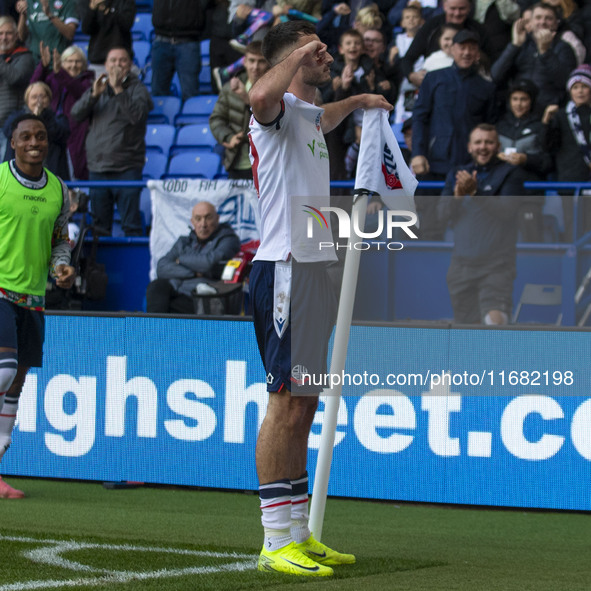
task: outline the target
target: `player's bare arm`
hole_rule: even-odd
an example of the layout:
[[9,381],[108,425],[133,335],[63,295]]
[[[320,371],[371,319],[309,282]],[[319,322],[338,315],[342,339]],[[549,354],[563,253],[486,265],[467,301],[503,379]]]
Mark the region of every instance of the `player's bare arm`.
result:
[[300,70],[308,68],[328,67],[333,60],[327,51],[327,46],[318,40],[313,40],[292,51],[281,61],[274,66],[256,82],[249,93],[251,108],[256,119],[263,124],[273,121],[281,111],[280,103],[285,93],[290,90],[300,99],[313,103],[315,96],[316,87],[308,84],[301,80]]
[[353,96],[340,101],[323,105],[324,111],[321,124],[323,133],[327,133],[333,129],[346,117],[352,112],[358,108],[368,109],[375,108],[380,108],[389,111],[394,107],[381,95],[375,94],[362,94]]

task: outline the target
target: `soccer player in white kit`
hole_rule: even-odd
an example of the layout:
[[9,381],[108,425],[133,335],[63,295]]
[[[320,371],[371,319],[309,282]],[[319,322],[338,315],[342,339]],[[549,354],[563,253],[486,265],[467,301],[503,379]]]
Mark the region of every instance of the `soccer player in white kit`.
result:
[[[304,21],[291,21],[272,28],[263,41],[263,54],[272,67],[252,88],[249,95],[253,115],[249,134],[254,182],[258,193],[261,224],[261,241],[250,278],[250,290],[257,341],[267,376],[269,402],[257,443],[256,459],[264,532],[264,542],[258,564],[259,570],[309,576],[329,576],[333,574],[331,566],[356,562],[354,555],[340,553],[315,540],[308,527],[308,479],[306,468],[308,437],[318,402],[319,386],[305,386],[301,379],[302,367],[310,374],[325,372],[327,347],[335,313],[334,291],[326,273],[326,262],[336,259],[332,250],[320,250],[306,239],[304,225],[295,218],[300,207],[292,208],[292,199],[304,199],[301,204],[317,208],[329,205],[330,183],[327,151],[323,133],[331,130],[356,108],[393,108],[381,95],[363,94],[319,107],[315,103],[318,87],[330,81],[330,65],[333,59],[315,33],[315,27]],[[306,309],[315,315],[304,319],[316,336],[301,347],[290,329],[299,322],[293,315],[293,302],[312,302]],[[296,268],[305,268],[306,281],[291,280]]]

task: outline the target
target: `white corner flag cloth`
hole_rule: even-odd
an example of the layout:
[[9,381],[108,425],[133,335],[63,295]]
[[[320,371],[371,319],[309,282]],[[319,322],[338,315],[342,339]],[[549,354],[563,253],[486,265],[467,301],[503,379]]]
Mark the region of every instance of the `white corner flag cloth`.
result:
[[418,182],[406,164],[395,136],[388,122],[388,116],[386,111],[382,109],[369,109],[364,111],[362,130],[355,185],[355,190],[364,189],[379,194],[386,208],[390,210],[403,210],[410,211],[416,214],[414,195]]

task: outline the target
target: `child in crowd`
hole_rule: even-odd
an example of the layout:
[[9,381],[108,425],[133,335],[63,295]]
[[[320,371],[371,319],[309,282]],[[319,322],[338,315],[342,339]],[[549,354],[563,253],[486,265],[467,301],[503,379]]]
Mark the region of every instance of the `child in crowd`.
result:
[[[424,22],[422,17],[421,8],[415,4],[411,4],[403,9],[401,24],[404,32],[400,33],[396,36],[395,45],[390,48],[389,53],[389,62],[393,67],[405,55],[413,40],[416,34]],[[404,77],[400,85],[398,99],[395,107],[394,120],[396,123],[400,123],[411,116],[418,89]],[[424,58],[420,58],[415,64],[415,71],[421,70]]]
[[439,50],[431,54],[424,60],[422,68],[427,72],[429,72],[446,67],[450,67],[453,63],[453,58],[451,55],[451,48],[455,34],[460,30],[460,26],[453,24],[445,24],[442,27],[439,39]]
[[[357,29],[350,29],[342,34],[339,41],[339,53],[336,57],[331,67],[332,81],[322,88],[322,98],[324,103],[336,101],[355,95],[371,92],[368,77],[374,76],[373,61],[364,51],[363,37]],[[345,178],[343,167],[347,147],[355,141],[355,111],[326,136],[331,164],[331,178],[335,180],[341,180]]]
[[424,23],[420,6],[414,4],[410,4],[403,9],[401,23],[400,25],[404,32],[396,34],[395,44],[392,45],[389,52],[389,61],[392,65],[397,57],[402,58],[406,53],[419,29]]

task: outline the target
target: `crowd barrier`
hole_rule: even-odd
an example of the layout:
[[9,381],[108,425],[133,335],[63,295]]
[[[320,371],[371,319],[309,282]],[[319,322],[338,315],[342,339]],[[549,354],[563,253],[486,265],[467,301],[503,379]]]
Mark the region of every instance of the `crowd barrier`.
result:
[[[355,317],[360,320],[383,321],[406,320],[448,320],[452,315],[445,279],[453,243],[441,242],[406,241],[402,251],[379,250],[375,247],[363,253]],[[524,286],[528,283],[562,285],[562,324],[568,326],[575,326],[591,301],[591,289],[588,295],[584,289],[576,305],[575,296],[591,266],[591,253],[590,236],[586,235],[571,243],[534,244],[519,243],[517,249],[517,275],[514,285],[513,299],[515,304],[519,301]],[[149,281],[149,243],[147,238],[100,238],[97,259],[105,265],[110,278],[106,299],[98,302],[85,302],[84,306],[86,310],[127,311],[141,311],[145,309],[145,290]],[[579,194],[586,189],[591,189],[591,183],[526,183],[526,187],[546,192],[564,190]],[[557,315],[555,309],[529,309],[524,309],[522,320],[526,322],[552,322]],[[331,185],[336,189],[351,190],[353,182],[335,182]],[[130,186],[146,186],[143,181],[129,181],[116,184]],[[71,185],[86,187],[105,183],[97,182],[76,182]],[[442,183],[424,183],[429,188],[437,189]]]
[[[591,409],[590,336],[587,330],[460,329],[447,325],[436,328],[388,325],[356,325],[352,327],[347,365],[343,374],[329,377],[332,382],[344,381],[344,395],[339,413],[329,494],[342,497],[591,511]],[[129,481],[255,491],[254,446],[267,401],[266,385],[251,322],[137,315],[48,315],[44,367],[30,372],[22,394],[14,440],[3,461],[3,474],[101,481]],[[313,482],[324,406],[322,401],[312,429],[309,457],[310,476]]]

